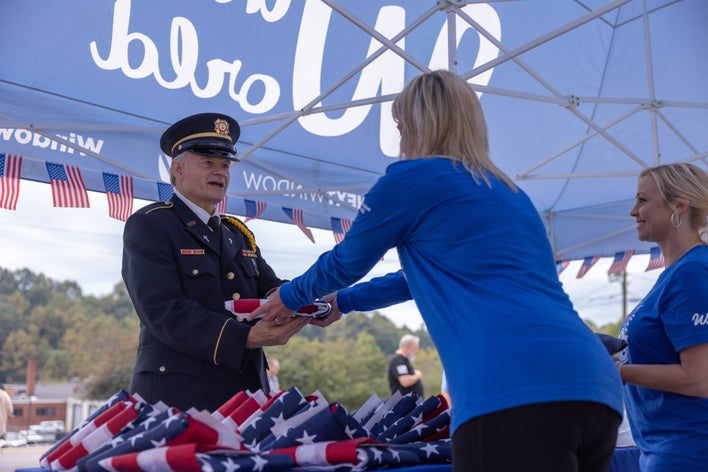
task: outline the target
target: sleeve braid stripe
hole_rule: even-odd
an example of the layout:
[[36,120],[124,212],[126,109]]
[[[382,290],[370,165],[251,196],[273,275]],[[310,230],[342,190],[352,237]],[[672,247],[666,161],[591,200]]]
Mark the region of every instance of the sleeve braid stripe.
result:
[[213,357],[213,362],[215,365],[219,365],[217,361],[217,354],[220,342],[225,328],[228,323],[233,320],[231,318],[227,318],[223,325],[222,326],[218,337],[215,346]]

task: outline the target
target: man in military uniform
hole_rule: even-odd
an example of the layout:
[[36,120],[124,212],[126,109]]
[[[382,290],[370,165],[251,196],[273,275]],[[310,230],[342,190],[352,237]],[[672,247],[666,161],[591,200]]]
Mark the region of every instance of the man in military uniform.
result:
[[253,235],[241,221],[231,217],[218,218],[215,207],[225,196],[230,180],[229,167],[237,161],[235,145],[240,133],[239,124],[231,117],[213,113],[204,113],[185,118],[170,126],[162,135],[160,145],[164,153],[172,157],[171,178],[175,193],[171,200],[148,205],[131,216],[125,224],[122,275],[141,323],[139,343],[131,390],[150,402],[160,401],[183,410],[193,407],[213,411],[240,390],[269,390],[263,346],[284,344],[308,322],[306,318],[293,318],[271,322],[239,322],[223,307],[226,300],[244,298],[264,298],[285,281],[278,278],[262,256]]

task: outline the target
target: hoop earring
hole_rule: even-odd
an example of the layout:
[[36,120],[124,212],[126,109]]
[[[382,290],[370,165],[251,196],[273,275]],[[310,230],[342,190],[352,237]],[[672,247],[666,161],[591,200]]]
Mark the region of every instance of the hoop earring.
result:
[[672,224],[675,228],[679,228],[680,227],[682,222],[681,221],[680,216],[675,210],[671,215],[670,219]]

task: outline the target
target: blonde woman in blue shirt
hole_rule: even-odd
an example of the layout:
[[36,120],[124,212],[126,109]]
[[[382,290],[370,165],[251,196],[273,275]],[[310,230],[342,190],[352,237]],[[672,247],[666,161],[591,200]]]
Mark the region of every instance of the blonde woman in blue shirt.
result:
[[645,169],[640,175],[637,188],[636,203],[630,214],[636,219],[638,239],[657,243],[664,257],[665,268],[650,291],[625,320],[620,331],[620,337],[627,340],[629,346],[619,354],[620,373],[626,383],[625,394],[628,418],[634,439],[641,452],[640,469],[647,472],[708,472],[708,248],[706,241],[708,206],[708,174],[693,164],[674,163]]
[[[397,248],[403,270],[339,292],[336,297],[337,310],[344,312],[363,306],[383,306],[413,297],[440,355],[445,372],[455,373],[448,380],[454,411],[452,419],[453,471],[606,471],[611,461],[622,411],[621,384],[616,367],[599,339],[580,319],[558,280],[553,255],[542,221],[529,198],[489,159],[487,129],[478,96],[462,78],[447,71],[436,71],[415,77],[393,102],[393,115],[401,134],[401,160],[392,164],[366,195],[359,212],[344,240],[303,274],[280,287],[269,302],[249,316],[264,314],[267,320],[283,320],[301,305],[346,287],[363,277],[390,248]],[[325,325],[341,316],[337,314],[319,325]]]

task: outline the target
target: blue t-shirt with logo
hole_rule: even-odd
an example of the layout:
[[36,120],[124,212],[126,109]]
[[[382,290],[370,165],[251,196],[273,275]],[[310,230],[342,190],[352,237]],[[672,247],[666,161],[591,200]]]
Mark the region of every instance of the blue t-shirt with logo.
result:
[[499,410],[541,402],[566,401],[591,401],[605,404],[622,414],[621,381],[611,358],[597,336],[582,322],[560,282],[545,228],[533,204],[523,191],[515,192],[498,179],[488,175],[491,185],[473,177],[462,165],[445,158],[427,158],[394,162],[366,195],[358,214],[343,241],[319,257],[318,261],[301,276],[280,287],[281,300],[290,308],[303,306],[314,299],[346,287],[364,277],[389,248],[397,248],[403,270],[339,293],[340,308],[378,308],[413,297],[435,344],[448,377],[449,392],[455,409],[451,424],[452,431],[470,419]]
[[[663,271],[650,292],[625,320],[620,331],[620,337],[627,340],[629,346],[620,353],[620,360],[629,364],[680,364],[679,351],[698,344],[708,343],[708,246],[701,245],[692,249]],[[685,471],[708,471],[708,399],[693,397],[641,387],[628,383],[625,387],[627,412],[635,442],[642,452],[643,470],[680,472]]]

